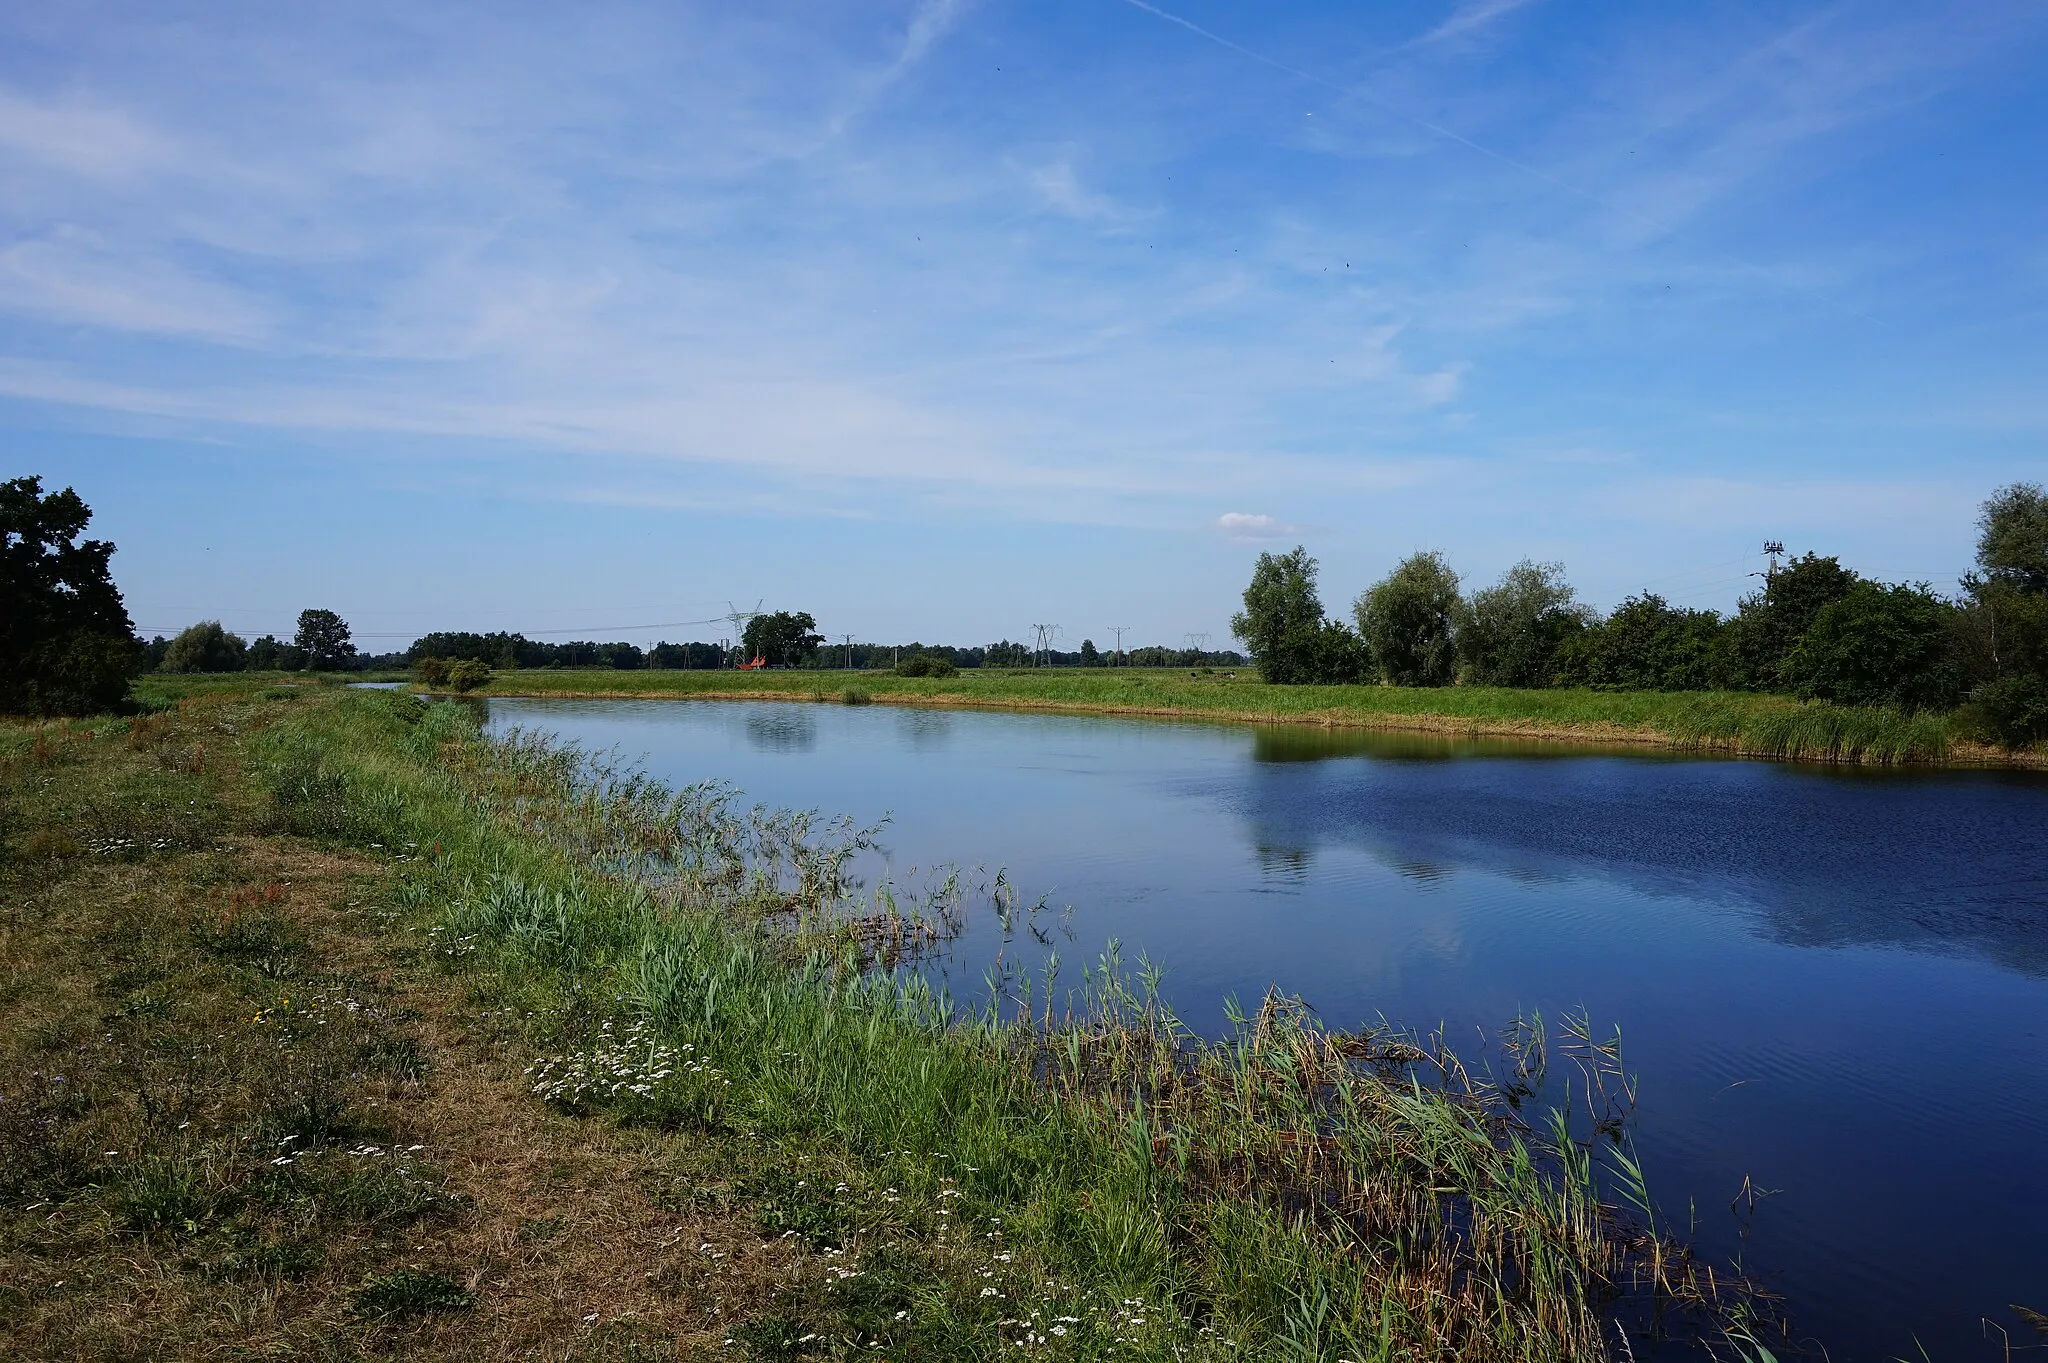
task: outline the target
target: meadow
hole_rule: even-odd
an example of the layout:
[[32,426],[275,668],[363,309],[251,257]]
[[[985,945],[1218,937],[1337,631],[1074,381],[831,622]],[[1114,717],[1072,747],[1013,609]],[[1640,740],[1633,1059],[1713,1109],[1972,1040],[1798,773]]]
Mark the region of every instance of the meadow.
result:
[[677,790],[533,737],[485,738],[464,706],[317,683],[152,680],[147,714],[1,729],[6,937],[0,944],[0,1331],[17,1357],[172,1356],[221,1351],[319,1356],[645,1358],[1334,1358],[1608,1359],[1659,1333],[1761,1358],[1762,1300],[1690,1256],[1642,1183],[1627,1136],[1634,1093],[1615,1038],[1584,1019],[1512,1019],[1483,1067],[1427,1035],[1329,1032],[1300,1001],[1272,993],[1214,1042],[1192,1037],[1160,999],[1147,966],[1106,957],[1072,981],[993,978],[986,998],[949,999],[904,966],[973,907],[942,891],[915,903],[866,892],[844,873],[862,831],[779,811],[740,811],[714,786]]
[[1926,763],[2041,763],[2040,752],[2010,754],[1976,740],[1965,716],[1834,705],[1763,693],[1610,691],[1581,688],[1403,687],[1372,685],[1266,685],[1251,671],[1163,669],[975,669],[944,679],[900,677],[887,672],[518,670],[499,673],[485,694],[524,696],[779,699],[1053,710],[1616,743],[1800,760],[1877,764]]

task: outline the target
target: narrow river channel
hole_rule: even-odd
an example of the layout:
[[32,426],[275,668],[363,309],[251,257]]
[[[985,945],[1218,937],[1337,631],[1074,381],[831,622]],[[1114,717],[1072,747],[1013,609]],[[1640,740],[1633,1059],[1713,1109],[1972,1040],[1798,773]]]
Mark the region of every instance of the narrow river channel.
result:
[[[1708,1255],[1742,1264],[1786,1296],[1797,1330],[1839,1359],[2001,1357],[1984,1316],[2024,1331],[2007,1305],[2048,1306],[2048,778],[1992,772],[1894,773],[1329,731],[796,703],[499,700],[490,701],[492,726],[551,730],[588,748],[615,748],[672,785],[723,778],[760,803],[889,821],[886,871],[901,877],[945,863],[1005,872],[1026,903],[1047,896],[1046,944],[979,913],[944,963],[957,993],[974,994],[996,954],[1034,964],[1057,949],[1072,980],[1109,938],[1167,968],[1165,991],[1192,1026],[1218,1031],[1228,995],[1254,1005],[1270,983],[1305,997],[1333,1025],[1388,1020],[1476,1039],[1522,1012],[1586,1009],[1599,1027],[1619,1025],[1640,1089],[1637,1135],[1657,1198]],[[1745,1180],[1771,1195],[1730,1209]]]

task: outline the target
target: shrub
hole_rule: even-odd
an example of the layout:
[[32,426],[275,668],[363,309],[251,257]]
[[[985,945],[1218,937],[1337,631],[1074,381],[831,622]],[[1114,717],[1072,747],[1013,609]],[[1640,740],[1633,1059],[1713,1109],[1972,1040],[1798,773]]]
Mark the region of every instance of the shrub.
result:
[[1997,679],[1977,689],[1972,698],[1989,736],[2004,747],[2014,750],[2048,739],[2048,682],[2037,676],[2018,674]]
[[1569,636],[1562,642],[1556,655],[1558,683],[1614,689],[1681,691],[1710,689],[1716,684],[1721,668],[1723,623],[1714,611],[1670,607],[1660,596],[1647,592],[1626,601],[1605,621]]
[[430,689],[440,689],[447,686],[451,664],[446,660],[432,656],[423,656],[415,661],[412,671],[419,684]]
[[202,621],[181,632],[166,648],[159,670],[174,673],[212,673],[241,671],[246,667],[248,649],[244,639],[226,631],[219,621]]
[[1770,690],[1788,686],[1782,674],[1783,662],[1825,607],[1847,595],[1860,580],[1855,573],[1842,567],[1837,559],[1808,552],[1768,576],[1764,590],[1743,599],[1729,626],[1730,681],[1743,687]]
[[1953,607],[1922,585],[1858,583],[1844,596],[1824,606],[1782,664],[1782,677],[1801,697],[1854,705],[1890,705],[1906,711],[1954,706],[1963,684],[1951,648]]
[[958,675],[958,668],[948,659],[924,653],[915,653],[899,661],[894,670],[896,675],[910,677],[950,678]]
[[464,659],[448,664],[446,682],[449,688],[458,693],[468,693],[489,684],[493,679],[491,668],[484,662],[474,659]]

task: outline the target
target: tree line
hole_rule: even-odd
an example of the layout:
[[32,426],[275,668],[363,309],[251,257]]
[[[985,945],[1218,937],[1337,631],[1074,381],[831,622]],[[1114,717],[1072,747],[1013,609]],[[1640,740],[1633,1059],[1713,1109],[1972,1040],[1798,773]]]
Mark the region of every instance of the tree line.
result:
[[1769,691],[1846,704],[1938,711],[1973,703],[1999,739],[2018,744],[2048,736],[2048,492],[2023,482],[2000,490],[1980,508],[1976,566],[1947,597],[1923,583],[1886,583],[1866,577],[1811,551],[1774,569],[1731,615],[1674,605],[1646,589],[1604,616],[1578,600],[1560,564],[1522,561],[1492,585],[1468,593],[1440,551],[1417,552],[1355,598],[1349,622],[1327,618],[1317,591],[1318,564],[1303,550],[1261,554],[1232,625],[1269,682],[1419,686],[1588,687],[1604,689]]

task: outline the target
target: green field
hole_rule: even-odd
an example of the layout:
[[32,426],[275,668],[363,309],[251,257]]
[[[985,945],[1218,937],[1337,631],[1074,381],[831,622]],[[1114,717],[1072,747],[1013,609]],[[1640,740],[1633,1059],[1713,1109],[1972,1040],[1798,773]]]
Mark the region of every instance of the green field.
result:
[[843,881],[844,835],[793,814],[729,808],[714,788],[671,790],[536,739],[481,734],[473,708],[310,680],[159,678],[143,684],[147,714],[0,727],[0,1341],[17,1357],[836,1358],[1605,1360],[1617,1299],[1753,1359],[1750,1297],[1703,1273],[1668,1233],[1621,1139],[1628,1111],[1579,1104],[1552,1118],[1529,1095],[1550,1054],[1618,1080],[1619,1044],[1577,1019],[1516,1019],[1491,1074],[1473,1075],[1427,1036],[1331,1033],[1296,1001],[1273,994],[1220,1042],[1197,1041],[1164,1008],[1142,963],[1003,980],[985,999],[950,1000],[896,965],[958,922],[958,899],[865,897]]
[[1862,763],[2039,762],[2038,754],[2010,756],[1963,736],[1954,717],[1837,706],[1757,693],[1607,692],[1573,688],[1538,690],[1474,687],[1268,686],[1249,669],[1208,674],[1149,669],[967,670],[949,679],[902,678],[886,672],[782,671],[750,672],[549,670],[502,672],[485,694],[527,696],[766,698],[1093,712],[1666,746],[1781,758]]

